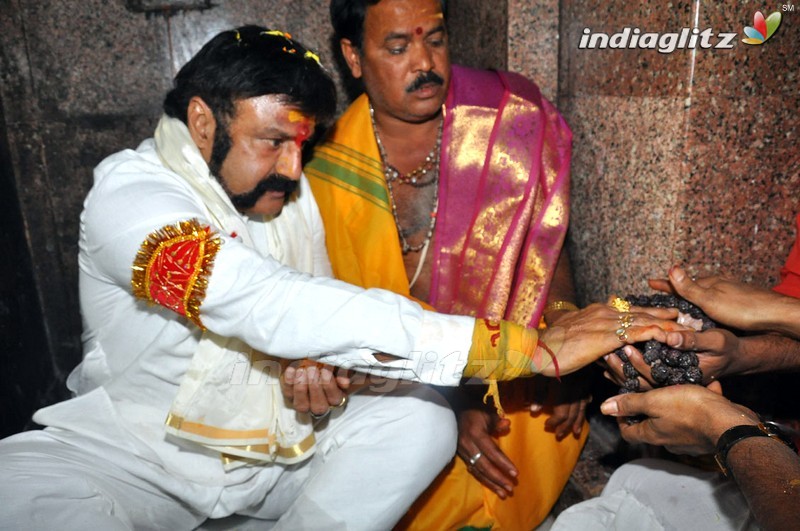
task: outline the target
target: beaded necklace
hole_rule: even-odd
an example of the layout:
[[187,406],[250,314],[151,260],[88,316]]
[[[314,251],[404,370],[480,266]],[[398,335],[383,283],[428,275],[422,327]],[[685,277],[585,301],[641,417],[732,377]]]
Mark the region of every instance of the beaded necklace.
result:
[[[439,163],[443,123],[443,118],[439,125],[436,144],[421,166],[408,174],[403,175],[388,163],[387,156],[374,119],[374,110],[370,102],[370,116],[383,167],[391,204],[391,210],[400,239],[403,253],[426,251],[434,232],[438,209],[438,189],[439,173],[438,169]],[[418,187],[422,187],[432,184],[434,188],[434,194],[428,230],[424,239],[420,244],[410,245],[406,238],[409,230],[402,227],[398,216],[393,187],[393,181]],[[420,181],[418,177],[427,175],[432,174],[431,180]]]

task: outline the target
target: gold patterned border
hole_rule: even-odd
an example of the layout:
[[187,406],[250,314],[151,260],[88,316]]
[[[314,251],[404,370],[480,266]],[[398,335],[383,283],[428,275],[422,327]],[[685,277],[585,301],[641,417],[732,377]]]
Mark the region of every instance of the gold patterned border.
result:
[[[200,307],[205,297],[209,278],[215,257],[220,248],[221,242],[218,235],[211,233],[210,228],[202,226],[196,218],[173,225],[167,225],[149,234],[141,245],[133,264],[131,284],[134,296],[154,304],[160,304],[188,318],[203,330],[205,330],[200,318]],[[181,307],[168,307],[154,297],[151,284],[151,274],[154,265],[162,253],[167,251],[174,245],[189,241],[196,242],[198,246],[198,255],[192,267],[192,273],[183,287],[182,303]]]

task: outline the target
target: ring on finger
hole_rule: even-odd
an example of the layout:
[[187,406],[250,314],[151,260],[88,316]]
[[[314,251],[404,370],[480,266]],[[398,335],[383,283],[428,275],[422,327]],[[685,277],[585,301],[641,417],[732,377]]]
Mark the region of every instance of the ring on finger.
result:
[[615,332],[618,338],[622,343],[627,342],[628,338],[627,334],[627,330],[633,323],[634,317],[631,313],[626,311],[619,314],[619,328]]
[[626,300],[619,297],[614,297],[610,304],[613,308],[622,313],[630,311],[631,304]]
[[328,410],[321,414],[317,414],[312,411],[309,411],[309,415],[315,420],[319,420],[329,415],[332,409],[329,406]]
[[331,406],[331,408],[340,408],[345,406],[348,400],[348,396],[344,393],[341,400],[338,404]]
[[468,465],[469,467],[473,467],[478,460],[482,457],[482,452],[479,451],[476,453],[468,459]]

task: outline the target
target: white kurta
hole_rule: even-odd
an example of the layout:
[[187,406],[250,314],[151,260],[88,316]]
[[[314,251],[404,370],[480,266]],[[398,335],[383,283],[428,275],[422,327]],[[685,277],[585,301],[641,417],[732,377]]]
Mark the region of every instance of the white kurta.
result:
[[[165,435],[164,420],[201,337],[201,329],[170,310],[134,298],[131,291],[131,266],[142,242],[152,232],[164,226],[192,219],[213,227],[200,196],[177,175],[164,167],[156,153],[152,139],[146,141],[136,150],[127,150],[109,157],[96,168],[94,186],[85,203],[80,234],[80,292],[84,323],[84,360],[71,375],[67,384],[77,397],[36,412],[34,419],[60,440],[91,447],[90,452],[107,457],[128,473],[172,494],[204,516],[222,516],[252,505],[252,498],[219,493],[251,482],[273,485],[276,480],[253,479],[269,466],[246,467],[225,472],[218,454]],[[315,358],[319,361],[395,377],[443,385],[457,385],[466,361],[474,322],[472,318],[440,315],[422,310],[418,304],[383,290],[364,290],[320,275],[330,275],[321,221],[305,177],[301,178],[298,200],[290,202],[276,219],[268,222],[241,217],[254,241],[251,249],[235,234],[222,234],[200,315],[204,326],[218,335],[238,338],[257,350],[282,358]],[[446,412],[441,436],[452,439],[444,443],[444,465],[453,453],[454,428]],[[373,352],[391,353],[403,359],[383,365],[374,360]],[[379,431],[383,413],[369,413]],[[13,450],[0,444],[0,455]],[[402,440],[403,433],[387,433]],[[291,269],[286,262],[305,271]]]

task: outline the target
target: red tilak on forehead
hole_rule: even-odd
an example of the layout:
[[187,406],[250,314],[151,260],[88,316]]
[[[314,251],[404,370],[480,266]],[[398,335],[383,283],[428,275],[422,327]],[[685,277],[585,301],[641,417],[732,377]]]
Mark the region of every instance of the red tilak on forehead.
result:
[[298,147],[302,147],[303,143],[310,137],[311,131],[308,123],[309,122],[305,121],[298,127],[298,131],[295,137],[295,142]]
[[417,27],[415,31],[417,35],[422,35],[423,31],[423,28],[421,27]]

